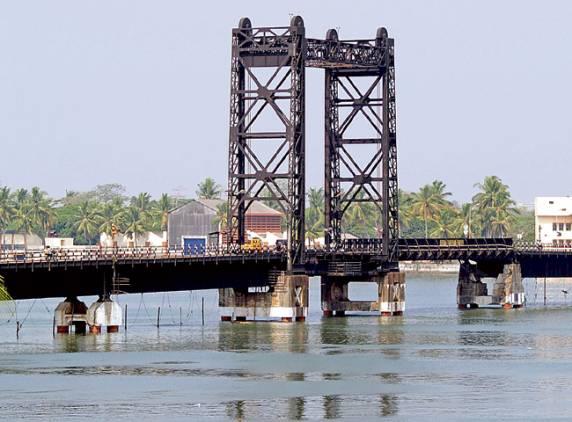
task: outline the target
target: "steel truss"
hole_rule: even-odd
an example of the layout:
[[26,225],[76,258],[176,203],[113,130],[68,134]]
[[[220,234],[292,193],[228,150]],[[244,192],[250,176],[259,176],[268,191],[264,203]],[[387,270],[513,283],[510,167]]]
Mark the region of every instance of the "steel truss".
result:
[[[396,259],[398,232],[398,209],[394,45],[384,28],[380,28],[375,39],[363,40],[339,40],[336,30],[328,30],[326,40],[306,39],[303,19],[295,16],[288,27],[273,27],[253,28],[248,18],[243,18],[232,34],[231,96],[230,113],[227,240],[229,245],[245,243],[245,214],[254,201],[269,201],[280,206],[287,219],[288,270],[303,262],[304,250],[305,172],[305,67],[325,68],[325,235],[327,246],[341,248],[344,216],[353,204],[369,203],[379,215],[377,237],[381,239],[383,256],[392,261]],[[347,135],[349,126],[355,126],[356,115],[364,116],[373,131],[373,136],[356,138]],[[360,165],[352,149],[361,145],[377,146],[376,151],[365,165]],[[279,122],[271,132],[261,121],[265,109],[274,112]],[[279,141],[265,160],[257,150],[255,145],[270,140]],[[356,82],[367,78],[372,82],[365,89]],[[267,70],[264,78],[256,72],[257,67]],[[339,110],[349,110],[346,116]],[[281,106],[286,100],[288,107]]]
[[[380,27],[375,40],[339,41],[336,30],[328,30],[326,42],[332,46],[327,51],[353,50],[339,47],[349,44],[360,51],[359,55],[354,52],[352,58],[354,65],[343,64],[326,66],[325,91],[325,233],[326,244],[333,248],[340,248],[343,244],[344,215],[356,204],[367,205],[378,214],[377,235],[381,240],[381,252],[390,260],[395,260],[398,235],[398,203],[394,52],[393,40],[389,38],[385,29]],[[356,118],[359,114],[372,135],[365,137],[352,137],[349,133],[352,126],[356,126]],[[372,145],[377,147],[365,164],[356,159],[364,154],[355,151]]]
[[[227,240],[229,245],[245,243],[245,214],[254,201],[270,201],[281,208],[287,218],[287,236],[288,270],[292,270],[294,265],[303,262],[304,243],[305,179],[304,159],[305,149],[305,30],[303,20],[299,17],[293,17],[289,27],[253,28],[248,18],[242,18],[238,28],[233,30],[230,118],[228,212]],[[260,154],[256,144],[273,141],[273,150],[266,159]],[[262,117],[266,108],[278,118],[272,131],[267,130],[268,123]],[[256,68],[272,69],[264,75],[257,74]],[[254,84],[246,87],[246,80]],[[283,106],[285,100],[289,105]]]

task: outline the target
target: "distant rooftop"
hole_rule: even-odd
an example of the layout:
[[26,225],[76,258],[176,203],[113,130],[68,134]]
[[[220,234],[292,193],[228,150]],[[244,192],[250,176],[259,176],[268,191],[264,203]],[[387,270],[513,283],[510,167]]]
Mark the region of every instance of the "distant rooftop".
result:
[[535,197],[535,216],[572,216],[572,197],[567,196],[563,197]]

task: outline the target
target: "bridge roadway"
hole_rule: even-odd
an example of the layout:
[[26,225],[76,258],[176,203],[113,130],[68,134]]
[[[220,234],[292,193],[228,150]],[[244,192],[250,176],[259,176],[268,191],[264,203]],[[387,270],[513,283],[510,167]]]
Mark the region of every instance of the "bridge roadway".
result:
[[[12,297],[19,299],[92,295],[100,294],[104,289],[133,293],[265,286],[275,280],[278,274],[286,269],[286,255],[283,251],[271,249],[256,252],[222,249],[206,249],[185,254],[182,249],[152,248],[103,248],[94,247],[54,250],[48,253],[41,251],[6,251],[0,254],[0,272]],[[572,277],[572,249],[547,247],[534,244],[513,244],[512,239],[399,239],[396,258],[400,261],[417,261],[474,260],[483,276],[497,277],[506,263],[517,262],[521,263],[522,277]],[[397,268],[397,262],[381,255],[379,241],[360,239],[347,242],[341,250],[306,249],[304,263],[294,270],[312,276],[343,276],[358,280],[369,280],[372,274]]]

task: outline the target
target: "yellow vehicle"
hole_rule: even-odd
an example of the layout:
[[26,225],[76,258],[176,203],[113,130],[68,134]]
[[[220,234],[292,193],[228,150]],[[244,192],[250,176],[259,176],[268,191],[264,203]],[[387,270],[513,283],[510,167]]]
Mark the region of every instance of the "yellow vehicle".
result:
[[263,251],[263,246],[262,242],[260,238],[253,238],[242,245],[241,249],[244,251],[248,252]]

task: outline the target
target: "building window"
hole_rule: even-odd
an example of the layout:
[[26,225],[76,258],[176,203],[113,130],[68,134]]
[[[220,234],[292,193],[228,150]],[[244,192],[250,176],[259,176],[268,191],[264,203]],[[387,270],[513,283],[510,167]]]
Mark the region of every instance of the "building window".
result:
[[559,231],[563,231],[564,229],[564,223],[559,223]]
[[553,223],[552,225],[552,229],[553,231],[557,231],[557,223]]
[[558,241],[555,239],[553,239],[553,245],[554,247],[558,246]]
[[572,227],[572,224],[570,223],[566,223],[566,231],[571,231]]

